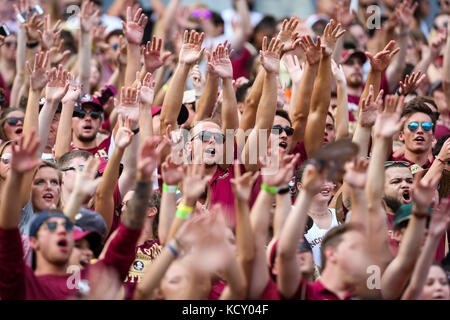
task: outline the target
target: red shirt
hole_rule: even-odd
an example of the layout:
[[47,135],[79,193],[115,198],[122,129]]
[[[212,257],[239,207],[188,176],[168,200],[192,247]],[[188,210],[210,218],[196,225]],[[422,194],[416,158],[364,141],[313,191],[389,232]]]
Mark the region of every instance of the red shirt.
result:
[[[321,282],[320,279],[315,281],[316,282],[309,283],[304,279],[302,279],[299,285],[297,292],[288,300],[341,300],[340,298],[326,288],[324,286]],[[353,297],[354,293],[348,293],[343,300],[349,300]]]
[[[78,289],[74,286],[67,285],[72,284],[77,277],[70,273],[66,275],[50,275],[36,276],[31,268],[25,264],[23,257],[22,242],[20,232],[18,228],[8,230],[0,228],[0,300],[64,300],[72,297],[78,294]],[[90,264],[81,270],[79,280],[87,280],[90,269],[101,265],[113,267],[118,272],[120,280],[124,280],[135,257],[135,244],[140,235],[140,230],[131,229],[120,223],[117,235],[111,242],[103,259],[98,261],[95,265]]]
[[108,151],[110,147],[111,141],[111,135],[109,135],[106,139],[101,142],[98,146],[90,149],[85,149],[72,146],[69,150],[83,150],[88,152],[92,154],[96,157],[106,161],[108,160]]
[[214,284],[209,294],[208,299],[209,300],[218,300],[220,297],[227,284],[220,280]]
[[148,240],[143,244],[136,247],[135,254],[135,259],[130,268],[127,276],[125,279],[124,284],[126,292],[125,297],[126,300],[131,300],[133,297],[134,291],[138,283],[141,281],[142,277],[152,262],[160,253],[162,248],[158,239],[154,240]]
[[244,46],[243,46],[241,50],[238,52],[233,54],[231,61],[233,69],[233,79],[235,80],[239,78],[239,77],[243,77],[250,78],[250,71],[253,60],[253,57],[250,51]]
[[[393,155],[393,153],[389,159],[389,161],[402,161],[407,162],[411,165],[409,166],[416,164],[412,161],[411,161],[404,156],[403,156],[399,158],[394,157]],[[420,166],[424,169],[426,169],[430,168],[434,160],[433,158],[433,161],[427,160],[427,162],[422,166]]]
[[269,280],[266,286],[266,287],[260,297],[259,300],[281,300],[281,297],[279,293],[278,288],[276,284],[270,276],[269,279]]

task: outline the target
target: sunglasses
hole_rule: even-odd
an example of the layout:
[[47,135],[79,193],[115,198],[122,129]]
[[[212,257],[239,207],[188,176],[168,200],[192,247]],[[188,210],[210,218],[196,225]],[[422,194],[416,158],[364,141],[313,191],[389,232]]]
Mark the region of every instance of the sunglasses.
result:
[[2,163],[6,165],[9,164],[12,156],[11,154],[3,154],[1,157],[1,159]]
[[212,13],[210,11],[206,10],[193,10],[191,13],[192,16],[196,18],[200,18],[201,17],[206,18],[208,19],[212,17]]
[[409,167],[410,165],[410,163],[405,161],[386,161],[385,164],[385,168],[391,167],[391,166],[400,164],[401,165],[406,166],[404,167]]
[[272,133],[279,135],[282,134],[283,131],[285,131],[288,136],[292,136],[294,132],[294,129],[291,127],[283,127],[280,125],[274,125],[272,129]]
[[79,118],[84,119],[87,114],[89,114],[92,119],[96,120],[100,118],[101,114],[101,112],[97,111],[89,111],[81,110],[77,110],[73,112],[73,117],[75,117]]
[[218,133],[206,131],[201,131],[201,132],[192,138],[191,141],[198,137],[204,142],[209,142],[211,139],[211,137],[214,137],[215,142],[219,144],[223,144],[225,141],[225,135],[221,133]]
[[[427,132],[431,131],[433,127],[433,123],[429,122],[423,122],[420,124],[423,130]],[[412,122],[407,125],[409,126],[407,126],[410,131],[413,132],[417,131],[419,127],[419,123],[417,122]]]
[[6,118],[6,122],[10,125],[13,126],[17,125],[17,124],[20,120],[23,124],[24,122],[24,117],[9,117],[11,118]]
[[65,222],[60,224],[60,223],[53,221],[49,221],[44,223],[46,224],[48,230],[52,232],[56,231],[58,225],[63,225],[66,231],[69,232],[73,230],[74,225],[70,222]]

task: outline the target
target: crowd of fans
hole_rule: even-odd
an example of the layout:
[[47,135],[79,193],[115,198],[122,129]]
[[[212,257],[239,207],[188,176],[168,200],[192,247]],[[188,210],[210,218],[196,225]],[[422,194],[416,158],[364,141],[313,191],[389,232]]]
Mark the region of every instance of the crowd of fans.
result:
[[[285,299],[328,300],[361,299],[449,300],[450,158],[450,1],[442,0],[432,27],[425,22],[430,13],[429,0],[358,0],[358,10],[350,9],[350,0],[316,0],[317,12],[303,20],[295,16],[279,19],[253,11],[253,0],[233,0],[231,9],[218,13],[199,2],[187,5],[181,0],[149,0],[153,11],[145,13],[134,0],[117,0],[102,13],[102,1],[10,0],[0,10],[0,144],[0,299],[104,299],[203,300],[231,299],[276,300]],[[367,8],[378,5],[380,16]]]

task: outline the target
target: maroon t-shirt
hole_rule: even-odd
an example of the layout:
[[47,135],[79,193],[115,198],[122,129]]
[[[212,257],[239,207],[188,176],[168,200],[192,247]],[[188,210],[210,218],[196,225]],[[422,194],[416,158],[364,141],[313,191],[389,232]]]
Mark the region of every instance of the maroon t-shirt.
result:
[[[4,229],[0,228],[0,300],[64,300],[77,295],[79,290],[73,285],[68,285],[73,283],[77,278],[74,274],[60,275],[48,275],[36,276],[31,268],[24,262],[21,236],[18,228],[10,229]],[[80,271],[79,280],[87,280],[91,268],[99,267],[103,265],[113,267],[118,273],[120,280],[124,280],[135,257],[135,244],[140,235],[141,230],[131,229],[120,223],[116,237],[111,241],[104,258],[100,260],[94,265],[90,264]]]
[[[296,293],[288,300],[341,300],[340,298],[326,288],[319,279],[314,282],[309,283],[303,278],[300,283]],[[354,295],[354,293],[348,293],[343,300],[350,300]]]
[[108,160],[108,152],[110,147],[111,141],[111,135],[110,135],[100,143],[97,147],[89,149],[85,149],[77,147],[72,146],[69,150],[83,150],[88,152],[92,154],[96,157],[106,161]]
[[149,240],[145,242],[141,245],[136,247],[135,254],[135,259],[130,268],[127,276],[124,281],[125,293],[125,299],[130,301],[133,297],[134,291],[138,283],[141,281],[142,277],[152,262],[160,253],[162,248],[159,239],[154,240]]
[[[392,154],[390,158],[387,160],[392,161],[400,161],[407,162],[411,165],[410,166],[415,164],[414,162],[408,159],[404,156],[403,156],[399,158],[394,157],[393,154]],[[434,160],[433,158],[433,161],[427,160],[427,162],[422,166],[420,166],[424,169],[429,169],[431,166]]]
[[450,135],[450,128],[444,125],[438,124],[437,123],[435,133],[434,135],[437,140],[445,136]]
[[266,287],[260,297],[259,300],[281,300],[281,298],[280,294],[278,290],[277,284],[275,283],[271,277],[269,277],[269,280],[266,286]]

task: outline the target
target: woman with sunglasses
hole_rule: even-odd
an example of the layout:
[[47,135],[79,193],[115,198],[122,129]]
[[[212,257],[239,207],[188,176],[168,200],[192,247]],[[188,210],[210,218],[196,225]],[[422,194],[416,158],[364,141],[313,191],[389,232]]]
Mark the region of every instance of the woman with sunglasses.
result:
[[22,135],[23,131],[23,127],[25,114],[21,108],[8,108],[4,110],[0,119],[0,139],[3,141],[18,141]]

